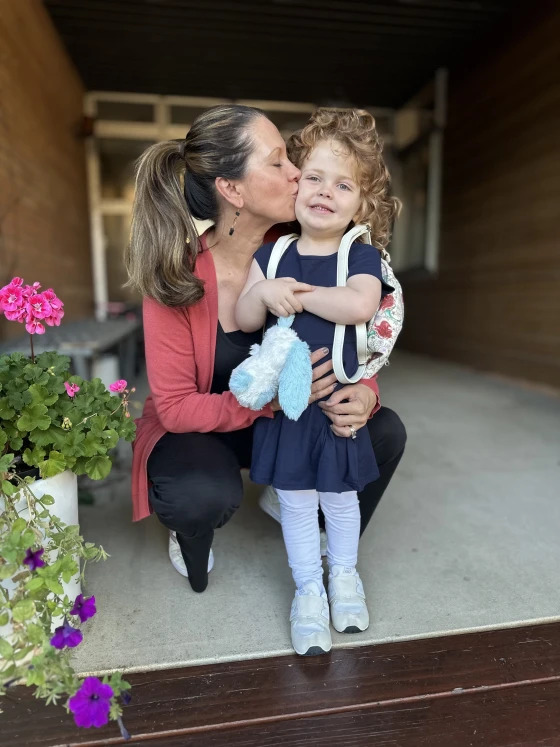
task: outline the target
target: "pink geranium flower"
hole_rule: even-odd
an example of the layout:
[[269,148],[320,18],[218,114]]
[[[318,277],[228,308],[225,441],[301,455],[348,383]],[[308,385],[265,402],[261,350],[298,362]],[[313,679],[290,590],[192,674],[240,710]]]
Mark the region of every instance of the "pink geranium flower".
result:
[[44,319],[52,314],[51,306],[44,293],[32,295],[28,300],[27,305],[27,309],[28,315],[32,316],[35,319]]
[[72,383],[67,382],[63,382],[69,397],[73,398],[78,391],[80,391],[80,387],[76,384]]
[[45,328],[43,324],[35,320],[31,320],[26,322],[26,329],[29,334],[45,334]]
[[20,287],[12,282],[8,285],[3,287],[0,291],[0,308],[5,312],[14,312],[19,310],[23,302],[23,295]]
[[115,393],[120,393],[124,392],[127,386],[127,381],[125,380],[118,380],[109,385],[110,392],[111,391]]

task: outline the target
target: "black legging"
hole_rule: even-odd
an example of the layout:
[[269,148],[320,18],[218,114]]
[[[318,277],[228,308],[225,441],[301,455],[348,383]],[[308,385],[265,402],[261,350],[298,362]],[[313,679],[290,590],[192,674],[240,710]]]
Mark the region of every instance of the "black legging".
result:
[[[169,529],[175,531],[187,568],[191,585],[195,591],[203,592],[208,583],[207,564],[215,529],[226,524],[239,507],[243,496],[243,487],[240,468],[249,466],[252,446],[252,428],[226,433],[167,433],[157,443],[148,460],[148,473],[151,484],[149,496],[152,507],[161,522]],[[381,477],[358,494],[361,516],[361,534],[365,530],[402,456],[406,441],[406,431],[398,415],[388,408],[382,407],[367,423]]]

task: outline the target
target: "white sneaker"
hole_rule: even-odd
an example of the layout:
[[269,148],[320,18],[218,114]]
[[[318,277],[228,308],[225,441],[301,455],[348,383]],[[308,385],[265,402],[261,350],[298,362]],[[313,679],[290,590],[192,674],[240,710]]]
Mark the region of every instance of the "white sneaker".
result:
[[328,594],[332,624],[336,631],[343,633],[355,633],[365,631],[369,625],[369,615],[366,603],[362,582],[355,568],[351,568],[339,565],[334,565],[329,568]]
[[[258,501],[260,508],[272,518],[279,523],[281,523],[280,505],[276,491],[272,486],[267,486],[259,497]],[[327,536],[324,529],[320,529],[320,549],[321,557],[326,557],[327,553]]]
[[259,497],[258,501],[260,508],[272,518],[279,523],[281,523],[280,504],[276,490],[271,486],[266,486],[265,488]]
[[297,589],[296,594],[292,603],[290,618],[291,626],[291,640],[296,653],[305,656],[319,655],[330,652],[332,645],[329,623],[329,609],[327,597],[324,586],[312,580],[307,582]]
[[[182,555],[181,550],[174,531],[169,531],[169,545],[168,550],[171,563],[177,572],[188,579],[188,572]],[[210,572],[214,566],[214,557],[213,550],[210,548],[207,571]]]

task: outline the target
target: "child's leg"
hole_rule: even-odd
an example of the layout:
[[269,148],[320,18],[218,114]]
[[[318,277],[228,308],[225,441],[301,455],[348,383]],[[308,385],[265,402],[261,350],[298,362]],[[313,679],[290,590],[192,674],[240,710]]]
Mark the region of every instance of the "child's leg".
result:
[[326,593],[323,585],[318,518],[318,495],[315,490],[293,491],[277,490],[280,506],[282,528],[289,562],[297,589],[291,606],[290,617],[292,643],[296,652],[301,655],[317,655],[330,651],[332,644],[329,626],[329,607]]
[[350,491],[342,493],[320,493],[320,505],[325,517],[327,536],[327,558],[329,566],[329,575],[328,594],[332,624],[338,632],[354,633],[364,631],[369,625],[369,617],[362,582],[355,568],[357,560],[360,526],[360,511],[356,492]]
[[358,498],[355,490],[341,493],[324,492],[319,494],[320,505],[324,515],[327,535],[327,559],[329,566],[339,565],[351,568],[356,567],[360,529],[360,514]]
[[320,539],[318,521],[318,514],[319,498],[317,492],[313,490],[288,491],[277,489],[280,507],[282,529],[290,567],[297,587],[310,580],[316,580],[322,588],[322,569],[320,551]]

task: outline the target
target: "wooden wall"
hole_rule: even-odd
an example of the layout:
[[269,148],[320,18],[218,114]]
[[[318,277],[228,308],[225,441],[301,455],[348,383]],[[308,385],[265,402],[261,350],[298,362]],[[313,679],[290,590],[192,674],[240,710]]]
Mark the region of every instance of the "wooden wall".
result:
[[[92,314],[93,304],[84,146],[76,133],[82,114],[83,86],[40,0],[21,0],[17,2],[1,1],[0,20],[0,287],[17,274],[29,282],[40,281],[45,289],[51,285],[65,303],[66,320]],[[0,338],[25,333],[23,325],[0,320]]]
[[448,123],[445,133],[444,175],[439,270],[435,278],[405,281],[406,320],[400,344],[407,349],[560,388],[560,45],[560,7],[552,2],[538,17],[535,10],[521,18],[510,33],[502,34],[492,49],[479,57],[475,51],[462,71],[450,75]]

